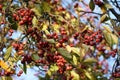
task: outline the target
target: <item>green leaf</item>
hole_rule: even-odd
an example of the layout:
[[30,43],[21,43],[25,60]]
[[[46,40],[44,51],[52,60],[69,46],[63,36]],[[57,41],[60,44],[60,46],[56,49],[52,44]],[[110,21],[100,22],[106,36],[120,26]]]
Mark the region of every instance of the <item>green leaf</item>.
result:
[[89,5],[90,9],[93,11],[95,7],[94,1],[92,0],[90,0]]
[[4,60],[7,61],[11,54],[12,48],[14,47],[10,46],[6,51],[5,55],[4,56]]
[[40,4],[36,4],[34,8],[32,10],[37,16],[41,16],[41,14],[43,11]]
[[50,12],[51,8],[49,4],[48,3],[43,1],[41,5],[42,5],[42,8],[44,12]]
[[72,56],[71,55],[66,49],[62,48],[58,48],[58,52],[64,57],[70,59],[72,59]]
[[98,78],[98,80],[108,80],[108,78],[106,77],[101,77],[103,78]]
[[11,24],[11,28],[15,30],[19,29],[18,28],[18,26],[17,22],[15,22]]
[[23,70],[26,75],[27,72],[27,68],[26,61],[23,65]]
[[33,53],[31,56],[34,61],[41,59],[40,58],[38,55],[38,54]]
[[88,58],[83,61],[85,63],[94,63],[98,61],[94,58]]
[[74,65],[77,65],[78,63],[77,58],[74,54],[73,57],[73,61]]
[[107,32],[109,31],[104,30],[103,33],[104,36],[106,41],[111,48],[113,44],[112,36],[111,38],[111,33]]
[[55,42],[55,40],[53,39],[46,39],[47,42],[54,44]]
[[8,21],[12,24],[10,25],[12,29],[17,30],[18,26],[17,22],[14,21],[12,17],[13,16],[8,16]]

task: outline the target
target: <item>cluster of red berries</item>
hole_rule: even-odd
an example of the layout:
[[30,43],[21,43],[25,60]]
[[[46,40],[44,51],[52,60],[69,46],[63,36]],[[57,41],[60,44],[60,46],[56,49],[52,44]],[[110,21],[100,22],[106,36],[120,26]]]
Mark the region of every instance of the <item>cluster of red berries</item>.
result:
[[94,0],[95,4],[99,6],[100,8],[103,4],[103,2],[99,0]]
[[17,10],[17,12],[13,14],[14,19],[15,21],[19,21],[20,26],[21,25],[25,24],[30,25],[32,24],[32,19],[34,15],[34,13],[31,9],[25,8],[27,9],[23,8],[20,8],[22,9]]
[[101,42],[103,38],[102,34],[101,36],[102,32],[103,31],[99,30],[95,32],[91,31],[92,30],[87,30],[87,32],[84,36],[83,34],[84,40],[84,42],[83,40],[84,44],[93,46]]
[[21,50],[23,50],[24,46],[22,43],[14,43],[13,41],[12,45],[16,51]]
[[3,6],[4,5],[0,4],[0,11],[2,11]]
[[20,70],[17,74],[18,77],[22,75],[21,74],[23,73],[23,70]]
[[0,76],[10,76],[14,74],[14,71],[8,71],[10,72],[6,71],[1,71],[0,74]]
[[56,60],[53,62],[57,62],[56,63],[59,68],[58,72],[61,74],[65,72],[64,71],[73,69],[72,68],[72,66],[68,64],[66,64],[66,60],[60,55],[57,53],[58,54],[54,55],[53,59]]
[[113,58],[114,56],[115,58],[117,51],[115,48],[113,51],[112,49],[109,53],[110,56],[111,54]]
[[116,73],[112,73],[112,76],[116,78],[120,78],[120,73],[118,72],[119,73],[114,72]]
[[32,62],[33,61],[30,54],[27,54],[23,55],[23,57],[21,61],[22,64],[28,63],[28,64]]

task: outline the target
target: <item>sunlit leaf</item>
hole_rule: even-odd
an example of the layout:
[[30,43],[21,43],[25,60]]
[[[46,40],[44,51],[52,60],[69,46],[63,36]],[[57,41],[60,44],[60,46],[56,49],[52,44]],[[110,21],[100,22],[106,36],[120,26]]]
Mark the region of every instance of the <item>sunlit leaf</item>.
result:
[[58,52],[64,57],[71,59],[73,57],[71,55],[66,49],[62,48],[58,48]]
[[55,42],[55,40],[53,39],[46,39],[47,42],[54,44]]
[[2,60],[0,60],[0,67],[9,72],[10,70],[10,69],[7,63]]
[[53,24],[53,28],[56,33],[59,33],[59,28],[61,27],[57,24]]
[[32,22],[33,26],[37,26],[38,25],[38,21],[36,17],[34,16],[32,20]]
[[52,64],[54,65],[50,65],[50,68],[47,72],[48,75],[50,76],[56,72],[56,70],[57,72],[59,68],[58,67],[56,64]]
[[92,0],[90,0],[89,5],[90,9],[93,11],[95,7],[94,1]]
[[66,48],[68,52],[71,52],[72,50],[71,46],[67,45]]
[[107,26],[103,26],[103,27],[107,32],[111,33],[112,31],[112,29],[111,28]]
[[77,59],[77,58],[74,54],[73,56],[73,62],[76,66],[78,62]]
[[109,3],[105,3],[105,7],[109,9],[113,8]]
[[49,27],[45,24],[43,24],[42,29],[44,31]]
[[48,70],[47,73],[47,75],[51,76],[52,75],[50,70]]
[[8,60],[9,56],[10,58],[11,52],[13,47],[11,45],[6,51],[5,56],[4,54],[4,59],[5,61]]
[[71,80],[80,80],[80,78],[78,74],[74,71],[73,70],[70,72],[73,77],[73,79]]
[[80,49],[78,48],[72,47],[71,50],[72,48],[72,52],[73,52],[80,56]]
[[113,42],[112,45],[114,44],[118,44],[118,38],[115,34],[111,34],[112,42]]
[[83,61],[85,63],[96,63],[98,61],[94,58],[88,58]]
[[113,41],[112,43],[111,33],[106,32],[108,31],[103,31],[103,32],[105,39],[111,48],[112,46],[112,45]]
[[100,22],[102,23],[108,20],[109,20],[108,16],[109,15],[105,14],[101,16],[103,17],[100,18]]
[[58,67],[56,64],[50,66],[50,71],[56,72],[59,68]]
[[89,46],[83,44],[81,48],[80,49],[80,61],[83,60],[84,56],[85,57],[87,50],[88,52]]
[[13,80],[11,76],[2,76],[1,79],[4,80]]
[[92,73],[86,70],[84,70],[85,75],[90,79],[88,80],[97,80]]
[[65,19],[67,20],[71,18],[69,13],[66,13]]

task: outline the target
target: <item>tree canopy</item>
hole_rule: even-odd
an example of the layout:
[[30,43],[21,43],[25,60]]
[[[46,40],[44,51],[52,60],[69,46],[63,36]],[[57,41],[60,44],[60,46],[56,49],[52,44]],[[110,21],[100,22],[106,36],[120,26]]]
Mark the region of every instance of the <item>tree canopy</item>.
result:
[[[120,15],[119,13],[120,9],[120,5],[119,7],[120,2],[116,0],[88,0],[90,1],[82,0],[71,0],[74,2],[66,5],[67,0],[0,0],[0,78],[3,80],[13,80],[11,76],[17,75],[18,77],[22,75],[22,73],[29,74],[27,72],[27,68],[37,67],[41,67],[44,69],[46,75],[43,77],[37,76],[42,80],[100,80],[107,80],[109,79],[114,80],[118,80],[120,77],[120,58],[119,43],[120,27],[119,29],[120,23]],[[110,71],[109,59],[116,59],[112,68]],[[19,72],[16,71],[20,68]]]

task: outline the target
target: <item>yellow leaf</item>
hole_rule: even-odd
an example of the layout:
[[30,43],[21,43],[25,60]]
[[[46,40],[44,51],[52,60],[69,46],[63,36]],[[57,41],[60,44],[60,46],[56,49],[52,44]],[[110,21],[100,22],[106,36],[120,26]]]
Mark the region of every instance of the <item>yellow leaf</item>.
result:
[[112,40],[111,33],[107,33],[109,32],[105,30],[103,32],[106,42],[110,45],[108,46],[112,47],[112,42],[113,44]]
[[107,9],[106,9],[105,5],[103,5],[100,7],[102,12],[105,13],[106,13]]
[[71,52],[72,51],[71,46],[67,45],[66,48],[68,52]]
[[67,19],[67,20],[71,18],[69,13],[66,13],[65,19]]
[[92,73],[86,70],[84,70],[85,75],[90,79],[88,80],[97,80]]
[[81,32],[81,33],[88,29],[90,27],[86,26],[85,27]]
[[74,54],[73,56],[73,62],[76,66],[78,62],[77,59],[77,58]]
[[33,27],[34,25],[35,27],[38,25],[38,21],[36,17],[34,16],[32,20]]
[[56,33],[59,33],[59,28],[61,27],[57,24],[53,24],[53,28]]
[[111,33],[112,32],[111,28],[107,26],[103,26],[103,27],[106,31]]
[[112,39],[113,43],[114,44],[118,44],[118,38],[115,34],[111,34]]
[[101,16],[103,17],[100,18],[100,22],[102,23],[108,20],[108,16],[109,15],[105,14]]
[[45,24],[43,24],[42,29],[44,31],[49,27]]
[[78,74],[74,71],[72,69],[71,74],[73,77],[73,79],[71,80],[80,80],[80,78]]
[[72,47],[71,50],[72,48],[72,52],[73,52],[80,56],[80,49],[78,48]]
[[2,68],[7,71],[9,72],[10,70],[8,65],[2,60],[0,60],[0,64],[1,68]]

